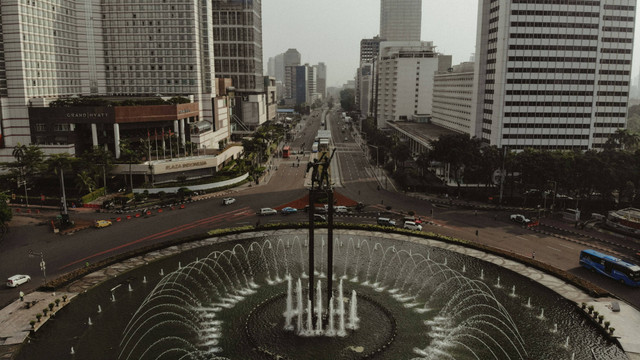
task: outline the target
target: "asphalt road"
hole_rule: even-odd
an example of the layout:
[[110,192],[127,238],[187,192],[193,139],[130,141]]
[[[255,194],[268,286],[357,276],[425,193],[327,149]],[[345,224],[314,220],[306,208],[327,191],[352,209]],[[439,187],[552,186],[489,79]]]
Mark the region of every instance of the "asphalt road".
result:
[[[288,159],[274,159],[265,183],[218,194],[215,198],[186,204],[185,209],[168,210],[136,219],[124,220],[104,229],[89,228],[70,235],[54,235],[46,224],[47,220],[55,216],[55,212],[43,213],[37,216],[15,216],[10,225],[10,231],[0,241],[0,276],[6,278],[14,274],[29,274],[33,280],[17,289],[0,287],[0,306],[16,300],[19,291],[29,292],[44,282],[43,274],[39,267],[40,257],[28,257],[28,251],[43,252],[46,265],[47,278],[51,279],[82,266],[87,262],[95,262],[135,248],[204,232],[212,229],[271,222],[300,221],[306,218],[306,213],[260,217],[255,212],[262,207],[277,207],[300,198],[306,194],[304,187],[305,164],[308,159],[299,155],[301,166],[291,166],[299,161],[293,156]],[[391,206],[389,216],[400,219],[400,212],[413,211],[424,220],[431,220],[438,225],[427,225],[423,229],[482,243],[528,256],[535,252],[535,258],[584,278],[606,289],[640,309],[640,290],[621,285],[609,279],[589,272],[577,265],[580,250],[594,245],[606,247],[615,245],[581,236],[562,234],[570,240],[531,231],[509,221],[509,213],[496,211],[468,210],[438,204],[381,188],[364,156],[363,151],[349,132],[342,133],[338,116],[333,111],[328,114],[339,166],[339,181],[335,191],[366,204],[365,213],[357,216],[347,215],[336,219],[358,223],[375,223],[378,212],[383,213]],[[309,151],[320,124],[321,114],[317,111],[304,120],[291,144],[297,149],[303,145]],[[114,218],[118,215],[84,212],[71,215],[77,221],[90,221],[102,218]],[[237,200],[234,204],[223,206],[220,198],[233,195]]]

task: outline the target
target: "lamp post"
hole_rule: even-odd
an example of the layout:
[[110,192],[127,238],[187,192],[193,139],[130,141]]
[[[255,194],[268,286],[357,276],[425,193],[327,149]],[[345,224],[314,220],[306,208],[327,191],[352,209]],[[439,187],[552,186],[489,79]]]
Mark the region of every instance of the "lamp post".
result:
[[29,249],[28,252],[28,256],[32,258],[38,256],[40,256],[41,261],[40,262],[40,269],[42,270],[44,279],[44,283],[46,286],[46,264],[44,260],[44,256],[43,252],[34,252],[33,250]]

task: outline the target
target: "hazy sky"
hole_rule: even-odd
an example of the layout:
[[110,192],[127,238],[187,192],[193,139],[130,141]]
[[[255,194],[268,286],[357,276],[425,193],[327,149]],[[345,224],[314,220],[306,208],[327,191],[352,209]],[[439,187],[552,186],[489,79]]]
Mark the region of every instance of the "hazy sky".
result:
[[[380,0],[262,0],[264,72],[267,73],[267,59],[283,52],[290,48],[296,48],[301,54],[303,63],[316,64],[323,61],[327,66],[328,86],[340,86],[348,80],[353,79],[359,62],[359,41],[364,38],[371,38],[379,33]],[[476,29],[478,0],[423,0],[422,41],[432,41],[439,52],[453,56],[453,65],[469,60],[475,50]],[[640,35],[636,29],[634,49],[633,75],[636,76],[640,68],[640,47],[639,41]]]

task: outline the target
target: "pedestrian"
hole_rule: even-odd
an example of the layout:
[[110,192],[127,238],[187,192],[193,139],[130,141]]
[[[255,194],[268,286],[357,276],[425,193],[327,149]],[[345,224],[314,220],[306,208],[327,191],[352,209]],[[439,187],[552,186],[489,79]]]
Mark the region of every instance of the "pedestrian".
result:
[[21,290],[19,293],[20,301],[24,301],[24,294]]
[[535,251],[533,251],[532,254],[532,259],[535,259]]

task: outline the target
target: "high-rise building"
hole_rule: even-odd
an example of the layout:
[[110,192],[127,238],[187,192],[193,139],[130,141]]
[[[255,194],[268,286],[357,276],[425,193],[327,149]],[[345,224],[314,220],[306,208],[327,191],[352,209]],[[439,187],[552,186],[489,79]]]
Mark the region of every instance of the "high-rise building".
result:
[[474,90],[472,134],[493,145],[519,150],[529,147],[541,149],[585,149],[600,148],[617,129],[625,127],[628,101],[633,43],[636,0],[564,1],[482,0],[479,6],[475,72],[478,76]]
[[445,71],[440,71],[434,75],[432,113],[432,123],[452,130],[461,133],[470,134],[472,118],[471,110],[472,105],[474,78],[474,62],[465,62],[448,69]]
[[262,92],[264,87],[262,59],[262,12],[260,0],[212,0],[213,11],[214,41],[214,51],[217,77],[231,78],[237,93],[241,93],[245,91],[256,92]]
[[284,95],[283,97],[287,103],[295,103],[296,95],[296,70],[295,68],[301,64],[301,56],[299,52],[295,49],[289,49],[283,54],[284,70]]
[[264,123],[267,119],[266,105],[267,101],[264,85],[262,55],[262,15],[261,0],[212,0],[213,11],[214,41],[216,72],[216,76],[232,79],[236,97],[234,112],[234,120],[242,123],[242,129],[235,132],[246,132],[245,128],[251,131]]
[[360,66],[366,63],[373,63],[377,58],[379,53],[380,43],[383,39],[377,36],[370,39],[362,39],[360,43]]
[[420,41],[421,29],[422,0],[381,0],[380,27],[380,37],[387,41]]
[[434,74],[440,70],[445,70],[451,66],[451,56],[443,56],[435,52],[435,48],[431,42],[382,42],[380,48],[380,52],[378,64],[378,71],[377,128],[386,128],[388,121],[411,120],[420,117],[428,117],[432,114],[433,84]]
[[[119,155],[120,138],[134,134],[139,139],[139,132],[173,129],[183,142],[190,126],[205,121],[216,126],[209,126],[207,134],[221,130],[213,110],[216,93],[211,15],[213,10],[208,2],[185,4],[159,2],[155,0],[140,0],[133,4],[88,0],[80,3],[70,0],[42,0],[38,1],[0,1],[0,112],[1,136],[0,153],[1,161],[12,161],[11,148],[18,144],[35,144],[47,153],[61,152],[74,153],[92,146],[105,146]],[[76,106],[85,97],[101,97],[116,100],[177,97],[184,97],[189,103],[157,107],[137,106],[139,117],[115,106]],[[51,102],[66,100],[64,107],[60,101],[57,108],[49,107]],[[212,135],[207,146],[219,145]]]
[[325,98],[326,96],[326,92],[327,72],[327,68],[324,62],[320,62],[317,66],[317,80],[316,89],[321,98]]

